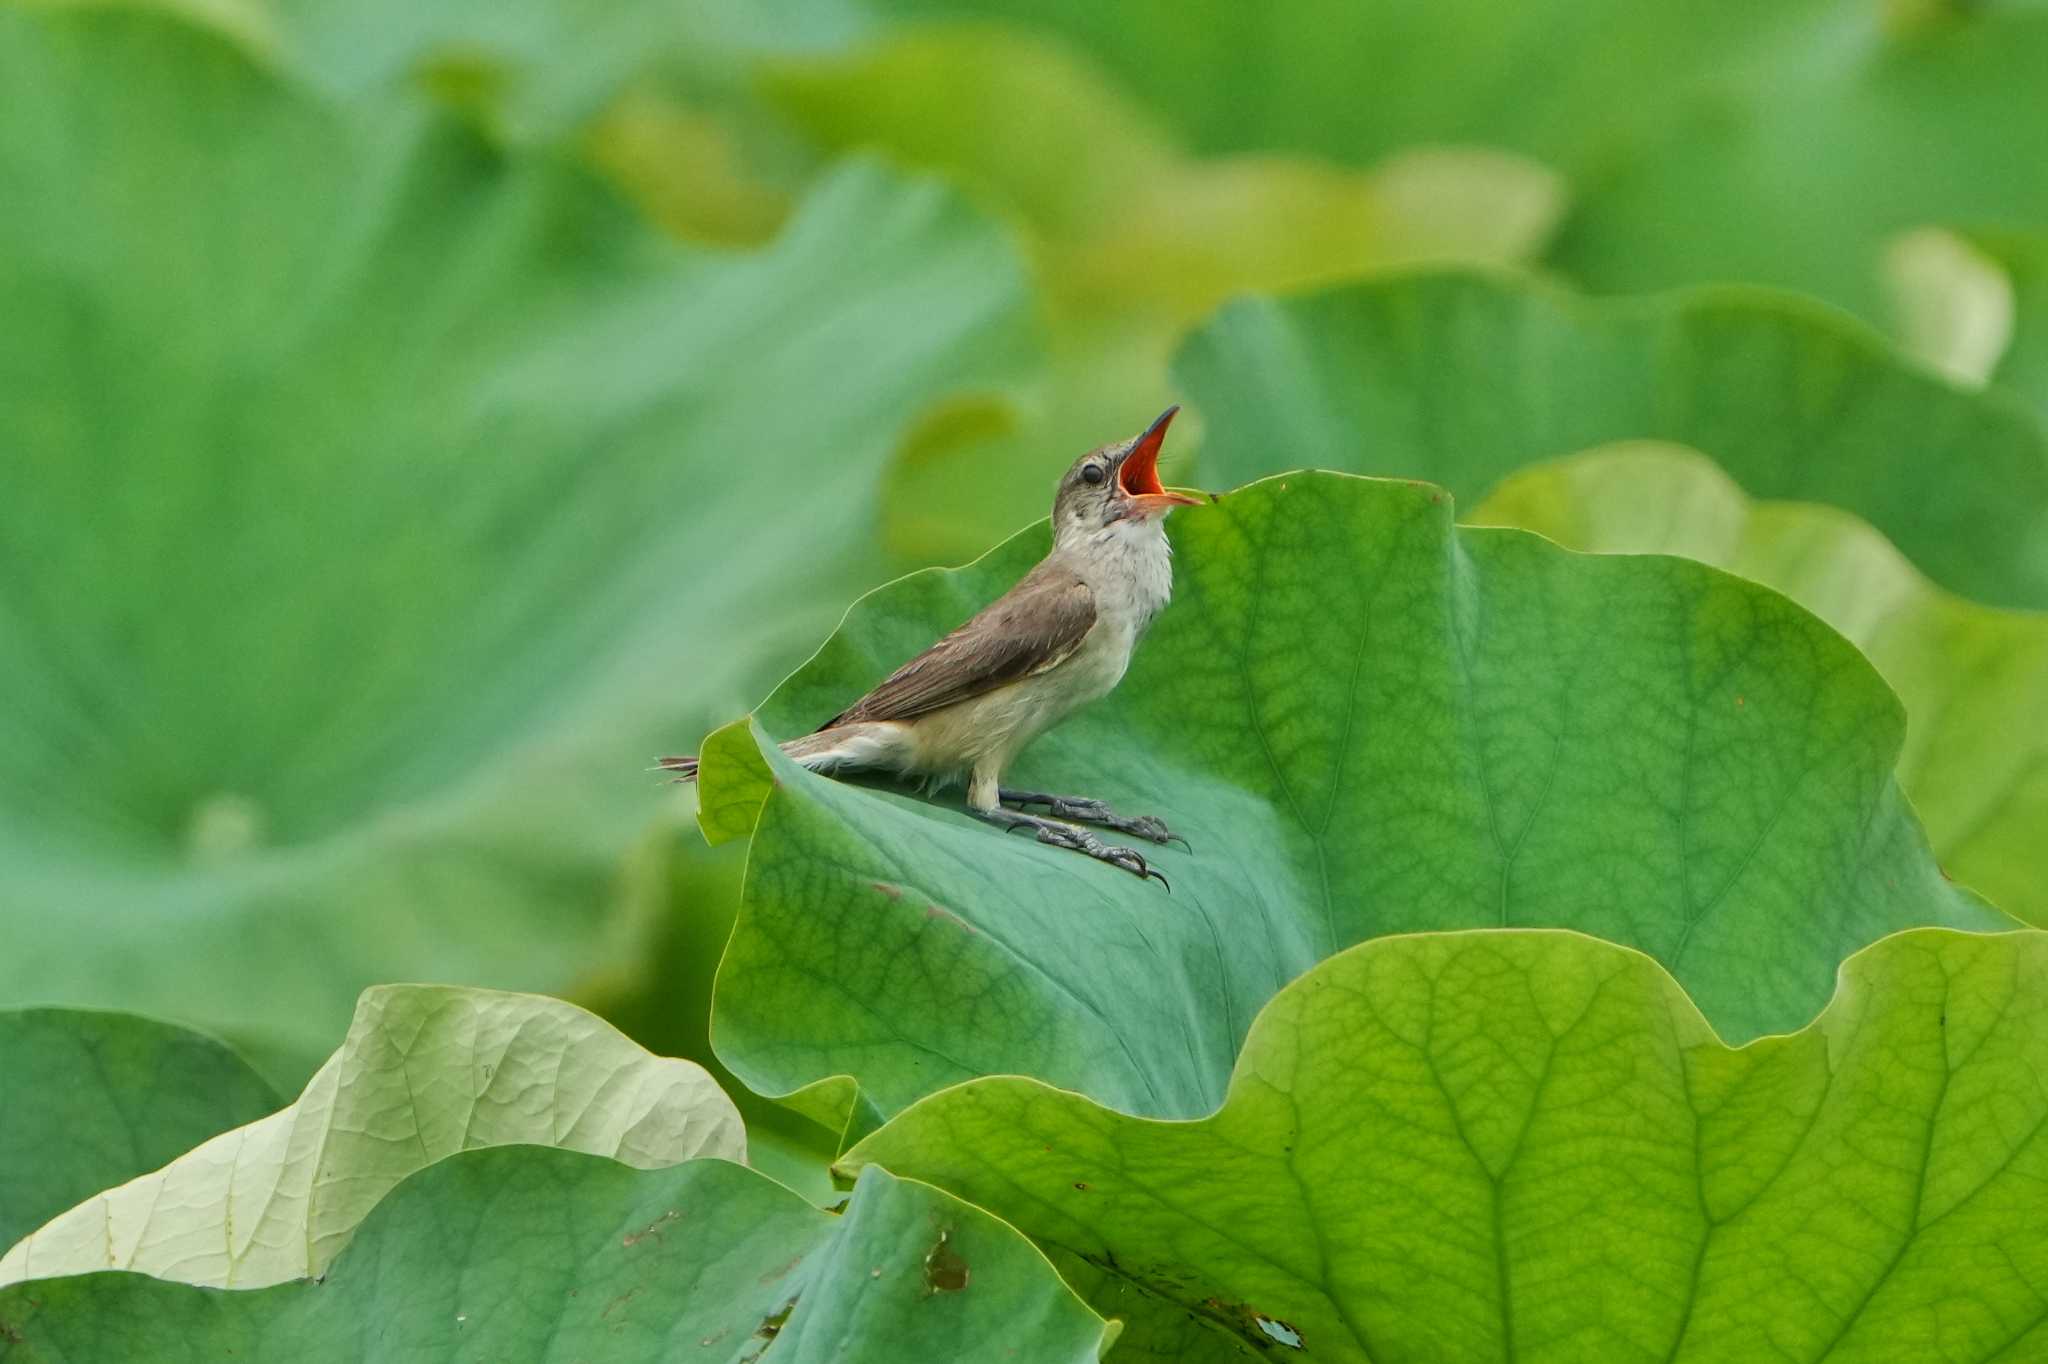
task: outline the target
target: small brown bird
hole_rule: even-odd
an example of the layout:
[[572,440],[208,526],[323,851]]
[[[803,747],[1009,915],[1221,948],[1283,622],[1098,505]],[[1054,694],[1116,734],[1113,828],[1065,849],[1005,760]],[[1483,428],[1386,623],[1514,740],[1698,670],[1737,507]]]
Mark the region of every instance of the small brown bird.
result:
[[[1154,816],[1122,817],[1100,800],[1002,788],[1001,773],[1037,735],[1117,686],[1142,635],[1170,597],[1172,569],[1163,518],[1175,505],[1197,505],[1197,499],[1163,488],[1156,461],[1175,406],[1132,440],[1101,447],[1080,458],[1060,480],[1052,509],[1053,550],[1004,595],[903,666],[815,732],[780,745],[789,756],[816,772],[885,772],[938,785],[965,777],[969,811],[1004,830],[1030,829],[1040,842],[1077,851],[1142,876],[1166,879],[1135,849],[1105,842],[1074,820],[1164,843],[1176,837]],[[659,764],[685,781],[696,779],[697,759],[673,756]],[[1009,809],[1006,805],[1045,807],[1050,817]]]

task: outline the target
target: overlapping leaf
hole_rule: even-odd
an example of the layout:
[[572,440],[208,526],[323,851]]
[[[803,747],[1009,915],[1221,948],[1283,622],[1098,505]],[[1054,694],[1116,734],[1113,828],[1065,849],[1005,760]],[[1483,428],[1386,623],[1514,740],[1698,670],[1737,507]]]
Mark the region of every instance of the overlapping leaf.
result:
[[2048,616],[1983,607],[1930,586],[1870,527],[1835,509],[1804,504],[1752,503],[1701,454],[1672,447],[1630,445],[1540,465],[1511,476],[1468,519],[1536,530],[1574,549],[1607,552],[1669,552],[1719,565],[1782,590],[1854,640],[1902,697],[1909,721],[1898,773],[1947,872],[2030,923],[2048,923]]
[[134,1015],[51,1009],[0,1012],[0,1248],[10,1244],[81,1199],[162,1165],[209,1137],[255,1119],[279,1106],[279,1099],[242,1058],[212,1038]]
[[2037,1357],[2048,1344],[2041,1292],[2048,1259],[2048,934],[1976,936],[1932,930],[1892,936],[1846,963],[1837,997],[1809,1029],[1730,1050],[1666,974],[1643,956],[1571,934],[1476,932],[1370,942],[1327,962],[1282,992],[1256,1021],[1219,1112],[1185,1124],[1131,1118],[1027,1079],[985,1079],[926,1099],[853,1150],[847,1168],[877,1162],[952,1190],[1016,1222],[1088,1279],[1098,1308],[1131,1316],[1130,1357],[1172,1359],[1629,1361],[1731,1364],[1760,1359],[1993,1361]]
[[1082,1304],[1029,1242],[999,1221],[938,1191],[876,1171],[861,1179],[843,1219],[820,1211],[765,1177],[720,1160],[700,1160],[644,1173],[577,1152],[522,1148],[466,1152],[418,1172],[381,1202],[323,1280],[240,1291],[207,1290],[134,1275],[100,1273],[0,1289],[0,1347],[11,1361],[153,1360],[166,1364],[240,1358],[352,1364],[440,1359],[590,1360],[627,1364],[684,1358],[728,1364],[892,1364],[911,1359],[1072,1364],[1098,1359],[1116,1332]]
[[940,393],[1005,377],[1029,334],[1021,271],[1002,235],[940,190],[851,164],[825,182],[774,246],[755,256],[688,250],[663,240],[572,169],[493,151],[460,125],[402,101],[346,116],[287,92],[224,42],[156,15],[0,7],[0,79],[18,113],[1,124],[0,447],[8,452],[8,495],[0,500],[0,874],[0,1002],[112,1003],[202,1022],[260,1046],[293,1081],[309,1072],[366,984],[398,977],[559,990],[603,957],[615,868],[659,789],[634,771],[769,682],[874,566],[874,483],[900,432]]
[[[1027,1073],[1136,1112],[1186,1116],[1214,1106],[1249,1019],[1274,991],[1329,953],[1384,933],[1494,925],[1567,926],[1640,947],[1667,964],[1710,1019],[1736,1040],[1802,1025],[1823,1005],[1841,959],[1885,932],[1926,922],[1988,928],[2011,922],[1943,880],[1892,777],[1904,722],[1894,697],[1851,645],[1779,595],[1684,560],[1577,557],[1519,532],[1452,530],[1450,499],[1429,486],[1310,474],[1271,479],[1174,517],[1179,593],[1114,695],[1035,744],[1014,775],[1021,786],[1090,794],[1166,817],[1194,848],[1155,850],[1174,889],[996,832],[940,805],[813,776],[729,730],[707,744],[703,784],[707,829],[735,833],[757,806],[744,905],[718,979],[712,1038],[725,1062],[755,1089],[778,1093],[843,1071],[858,1077],[874,1116],[979,1073]],[[770,735],[800,734],[1011,583],[1045,547],[1042,526],[960,572],[918,574],[872,596],[760,712]]]
[[1250,299],[1228,307],[1187,341],[1176,364],[1185,393],[1208,421],[1201,476],[1217,485],[1301,465],[1430,478],[1469,502],[1521,465],[1623,439],[1661,439],[1708,451],[1751,496],[1829,502],[1865,518],[1942,587],[1993,605],[2048,608],[2048,433],[2038,416],[2000,391],[1964,391],[1900,360],[1863,328],[1789,297],[1732,288],[1611,302],[1584,301],[1505,277],[1457,273],[1381,281],[1282,301]]
[[558,1000],[448,987],[380,987],[365,994],[347,1038],[293,1105],[213,1138],[156,1171],[94,1196],[27,1236],[0,1258],[0,1283],[109,1269],[132,1270],[192,1284],[248,1289],[321,1274],[372,1208],[407,1176],[447,1155],[479,1147],[523,1143],[601,1154],[640,1167],[669,1165],[698,1156],[745,1157],[745,1134],[738,1113],[708,1074],[692,1062],[651,1056],[596,1017]]

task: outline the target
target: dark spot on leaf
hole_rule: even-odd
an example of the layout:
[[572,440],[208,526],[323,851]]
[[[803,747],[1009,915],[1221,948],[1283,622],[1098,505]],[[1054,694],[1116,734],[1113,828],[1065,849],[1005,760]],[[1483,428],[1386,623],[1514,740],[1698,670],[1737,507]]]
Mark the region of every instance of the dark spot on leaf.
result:
[[668,1223],[679,1218],[681,1214],[674,1209],[662,1214],[638,1232],[625,1235],[622,1239],[622,1246],[629,1249],[652,1236],[658,1242],[662,1241],[661,1231]]
[[640,1288],[636,1286],[610,1300],[600,1314],[601,1319],[609,1318],[614,1311],[622,1307],[640,1292]]
[[1744,707],[1746,703],[1743,695],[1739,694],[1735,696],[1735,703],[1738,708]]
[[1090,1187],[1085,1181],[1075,1181],[1072,1187],[1076,1190],[1086,1192]]
[[802,1263],[804,1255],[799,1253],[784,1264],[766,1273],[760,1277],[759,1282],[764,1286],[772,1283],[786,1276]]
[[1288,1348],[1299,1350],[1305,1348],[1301,1334],[1295,1327],[1279,1319],[1253,1313],[1252,1320],[1259,1330],[1274,1341]]
[[893,901],[902,899],[902,887],[889,883],[877,881],[871,883],[874,889],[886,896]]
[[929,1293],[946,1293],[963,1291],[968,1285],[970,1274],[968,1263],[950,1246],[950,1230],[942,1230],[936,1243],[927,1254],[924,1261],[924,1278]]
[[928,920],[943,919],[957,926],[970,935],[978,930],[944,907],[935,904],[927,907],[925,913]]
[[763,1340],[773,1340],[784,1326],[792,1312],[797,1300],[793,1297],[764,1319],[754,1334]]

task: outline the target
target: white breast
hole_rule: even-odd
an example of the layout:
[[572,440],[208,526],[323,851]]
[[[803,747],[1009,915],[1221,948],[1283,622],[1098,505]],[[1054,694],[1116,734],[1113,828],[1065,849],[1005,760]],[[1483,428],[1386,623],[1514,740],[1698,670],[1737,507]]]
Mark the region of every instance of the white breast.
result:
[[1091,539],[1077,563],[1093,595],[1096,622],[1076,656],[1056,671],[1073,674],[1070,684],[1061,691],[1070,708],[1095,700],[1114,688],[1122,678],[1140,638],[1171,597],[1171,551],[1160,518],[1112,523]]

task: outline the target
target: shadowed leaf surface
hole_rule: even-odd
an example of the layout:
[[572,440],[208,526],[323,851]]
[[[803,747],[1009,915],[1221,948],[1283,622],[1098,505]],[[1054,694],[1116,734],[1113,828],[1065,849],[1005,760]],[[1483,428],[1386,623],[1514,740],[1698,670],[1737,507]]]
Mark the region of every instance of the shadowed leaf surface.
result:
[[[2048,934],[1896,934],[1849,960],[1830,1007],[1805,1031],[1729,1050],[1654,961],[1567,933],[1486,931],[1380,940],[1343,953],[1284,990],[1256,1021],[1219,1112],[1192,1123],[1134,1119],[1024,1078],[988,1078],[926,1099],[857,1147],[844,1166],[880,1162],[975,1200],[1051,1246],[1101,1310],[1131,1317],[1122,1357],[1201,1361],[1255,1357],[1329,1361],[1707,1362],[2033,1359],[2048,1349],[2048,1319],[2039,1290],[2048,1258]],[[1298,1353],[1271,1347],[1276,1320],[1299,1341]]]
[[1674,447],[1641,444],[1572,457],[1512,474],[1468,519],[1475,523],[1519,526],[1540,532],[1575,550],[1676,553],[1718,565],[1786,592],[1853,640],[1900,694],[1909,722],[1898,774],[1946,871],[2029,923],[2048,924],[2048,614],[1990,609],[1929,585],[1874,529],[1837,509],[1808,504],[1752,503],[1703,454]]
[[[810,775],[771,748],[768,769],[731,755],[743,732],[707,744],[706,803],[729,832],[744,801],[760,801],[742,909],[716,985],[712,1036],[722,1059],[751,1087],[774,1094],[844,1071],[858,1078],[873,1116],[980,1073],[1025,1073],[1137,1112],[1185,1117],[1214,1107],[1250,1018],[1273,992],[1328,954],[1379,934],[1495,925],[1570,927],[1640,947],[1669,966],[1709,1018],[1736,1040],[1804,1025],[1825,1002],[1840,960],[1889,930],[1926,923],[1992,928],[2012,922],[1943,880],[1892,776],[1904,725],[1895,697],[1848,642],[1778,594],[1684,560],[1575,556],[1521,532],[1453,530],[1451,500],[1430,486],[1300,473],[1271,479],[1172,518],[1179,592],[1113,696],[1041,738],[1014,772],[1018,786],[1089,794],[1165,818],[1194,848],[1146,848],[1174,889],[991,829],[939,804]],[[817,656],[764,703],[760,723],[778,738],[809,731],[894,666],[1012,584],[1046,547],[1042,526],[959,572],[916,574],[864,600]]]
[[[12,1361],[139,1360],[209,1364],[227,1358],[370,1364],[436,1359],[603,1360],[616,1364],[688,1359],[730,1364],[893,1364],[912,1359],[1073,1364],[1096,1360],[1116,1331],[1090,1312],[1024,1237],[994,1218],[929,1187],[875,1171],[861,1179],[843,1218],[822,1212],[771,1180],[725,1161],[699,1160],[651,1172],[568,1151],[506,1147],[452,1156],[414,1175],[381,1202],[323,1280],[241,1291],[195,1288],[131,1274],[97,1273],[0,1289],[0,1341]],[[953,1272],[932,1285],[934,1253]]]
[[214,1039],[150,1019],[122,1014],[35,1008],[0,1013],[0,1221],[0,1247],[11,1244],[69,1206],[101,1190],[157,1168],[213,1135],[256,1119],[279,1106],[279,1098],[242,1058]]

